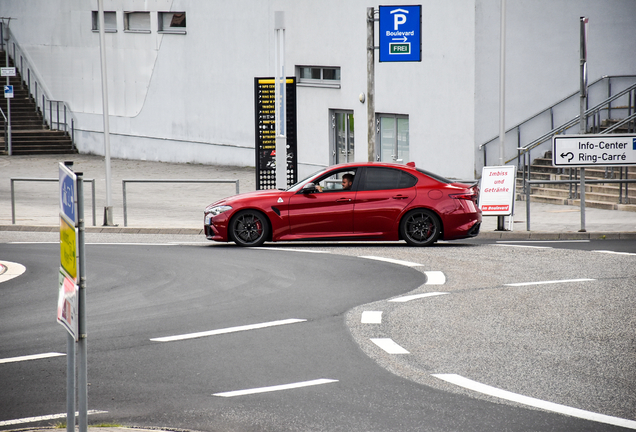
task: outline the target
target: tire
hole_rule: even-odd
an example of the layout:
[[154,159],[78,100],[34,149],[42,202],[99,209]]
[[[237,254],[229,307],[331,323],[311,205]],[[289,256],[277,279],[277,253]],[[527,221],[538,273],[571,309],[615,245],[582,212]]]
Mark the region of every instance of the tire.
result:
[[229,231],[231,238],[237,245],[245,247],[250,246],[250,247],[259,246],[265,242],[269,235],[269,223],[266,217],[260,212],[253,210],[245,210],[238,213],[232,219],[230,224]]
[[429,210],[425,209],[417,209],[409,212],[404,216],[400,223],[400,232],[401,236],[409,245],[416,246],[428,246],[436,242],[441,233],[441,223],[436,214]]

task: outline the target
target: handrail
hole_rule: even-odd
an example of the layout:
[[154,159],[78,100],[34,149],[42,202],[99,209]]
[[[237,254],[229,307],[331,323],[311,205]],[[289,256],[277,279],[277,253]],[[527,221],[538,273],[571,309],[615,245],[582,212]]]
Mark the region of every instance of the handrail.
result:
[[[527,151],[532,149],[546,141],[554,135],[566,130],[580,122],[580,115],[579,115],[569,121],[545,134],[541,137],[522,147],[518,147],[518,150],[522,150],[521,155]],[[595,113],[606,105],[636,89],[636,84],[634,84],[627,88],[584,112],[586,118],[591,114]],[[516,156],[508,161],[509,162],[517,158]]]
[[[53,99],[44,81],[38,72],[27,52],[23,50],[19,43],[15,40],[13,33],[4,28],[2,30],[10,36],[4,43],[4,49],[13,54],[12,57],[14,64],[28,90],[29,95],[33,98],[37,112],[38,108],[42,114],[43,125],[48,125],[50,129],[61,130],[68,133],[74,146],[74,130],[75,118],[70,108],[66,102]],[[47,122],[47,104],[48,106],[48,124]]]
[[8,151],[8,133],[7,126],[8,120],[2,108],[0,108],[0,112],[2,115],[4,119],[3,126],[4,146],[4,150]]
[[[549,107],[529,117],[508,129],[504,132],[506,133],[514,131],[515,129],[547,112],[550,112],[551,109],[573,97],[575,97],[581,93],[577,91],[563,98]],[[588,90],[600,82],[605,80],[609,80],[617,78],[632,78],[636,79],[636,75],[615,75],[609,76],[606,75],[588,84]],[[500,135],[497,135],[478,146],[479,150],[498,139]]]

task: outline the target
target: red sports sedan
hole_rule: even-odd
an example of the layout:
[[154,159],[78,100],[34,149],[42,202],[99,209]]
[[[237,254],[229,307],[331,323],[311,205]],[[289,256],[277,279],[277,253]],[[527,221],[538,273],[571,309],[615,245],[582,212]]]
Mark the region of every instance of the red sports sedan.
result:
[[316,240],[380,240],[393,241],[401,239],[414,246],[428,246],[439,240],[459,239],[478,235],[482,217],[477,205],[479,192],[478,186],[454,182],[418,168],[412,162],[405,165],[368,162],[332,166],[315,173],[286,190],[264,190],[232,196],[209,205],[204,211],[204,226],[206,237],[210,240],[225,242],[232,241],[241,246],[258,246],[267,241]]

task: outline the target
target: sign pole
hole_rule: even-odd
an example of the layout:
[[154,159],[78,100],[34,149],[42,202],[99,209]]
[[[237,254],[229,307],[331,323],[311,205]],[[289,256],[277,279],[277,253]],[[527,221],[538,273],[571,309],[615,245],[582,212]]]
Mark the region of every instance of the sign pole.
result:
[[84,207],[83,178],[83,173],[77,173],[78,226],[79,279],[78,318],[78,400],[79,422],[79,432],[87,432],[88,427],[87,388],[88,390],[87,375],[87,343],[86,320],[86,301],[85,297],[86,287],[85,248],[85,230]]
[[[581,76],[580,83],[580,133],[584,135],[587,131],[587,120],[585,116],[587,96],[587,25],[589,20],[585,17],[580,17],[580,72]],[[585,169],[583,166],[580,171],[580,205],[581,227],[580,232],[586,232],[585,207]]]
[[275,98],[276,152],[276,189],[287,189],[287,147],[286,124],[286,78],[284,66],[285,64],[285,36],[284,11],[275,11],[275,31],[276,35],[275,40]]
[[75,432],[75,383],[75,370],[76,366],[75,361],[76,350],[75,349],[75,338],[69,333],[67,333],[67,423],[66,428],[67,432]]
[[[12,157],[12,140],[11,117],[11,103],[10,98],[7,98],[7,143],[8,155]],[[7,18],[7,23],[4,29],[3,37],[5,41],[5,54],[6,62],[5,66],[9,68],[9,46],[8,42],[10,37],[9,30],[9,25],[11,18]],[[10,78],[11,77],[7,76],[6,81],[8,86],[10,84]],[[3,19],[3,27],[4,25],[4,17]]]
[[109,113],[108,100],[107,77],[107,70],[105,46],[105,32],[103,0],[98,0],[98,12],[99,30],[100,50],[101,68],[102,90],[103,115],[104,135],[105,161],[105,175],[106,205],[104,208],[104,226],[113,226],[113,211],[112,202],[111,179],[110,147],[109,126]]
[[368,7],[367,10],[367,98],[367,123],[368,145],[368,161],[371,162],[375,160],[375,152],[376,137],[375,124],[375,61],[374,30],[375,24],[374,11],[374,7]]

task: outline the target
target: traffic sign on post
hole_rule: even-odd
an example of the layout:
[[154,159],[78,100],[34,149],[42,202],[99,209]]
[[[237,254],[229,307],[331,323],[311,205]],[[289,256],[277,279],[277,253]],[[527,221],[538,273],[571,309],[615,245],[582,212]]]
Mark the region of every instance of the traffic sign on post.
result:
[[554,136],[552,143],[552,162],[555,167],[623,166],[636,164],[636,135],[620,135],[616,134],[596,135],[586,134],[588,135],[570,135]]
[[379,53],[379,62],[398,62],[421,61],[421,5],[410,5],[408,6],[379,6],[379,27],[380,31],[379,40],[380,44]]
[[7,99],[13,98],[14,96],[14,90],[13,85],[5,85],[4,88],[4,97]]

